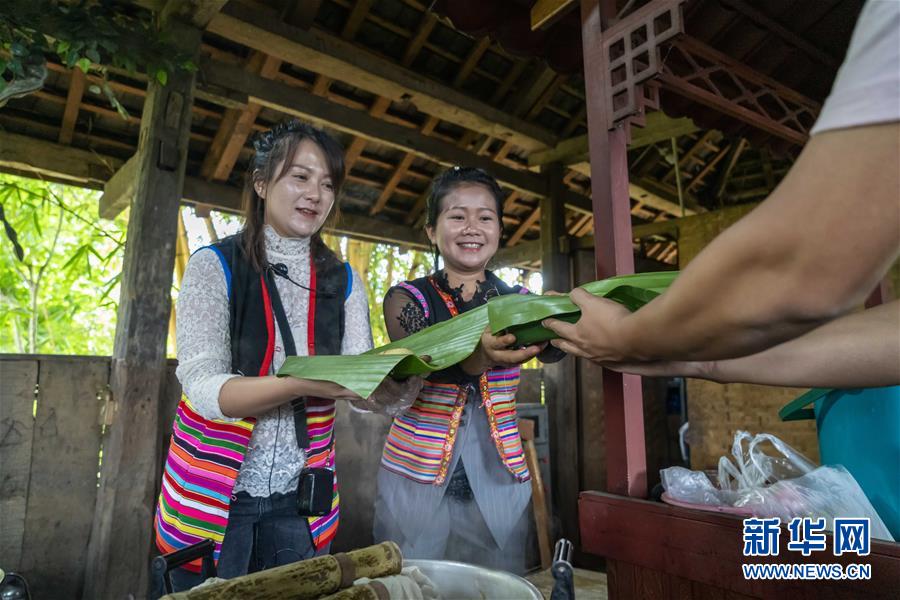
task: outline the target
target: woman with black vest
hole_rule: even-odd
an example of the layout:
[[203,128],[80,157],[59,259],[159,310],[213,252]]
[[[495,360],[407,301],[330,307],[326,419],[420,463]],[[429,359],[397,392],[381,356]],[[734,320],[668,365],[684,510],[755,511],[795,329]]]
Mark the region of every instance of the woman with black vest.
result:
[[[287,355],[358,354],[372,348],[367,297],[358,275],[325,246],[319,234],[327,218],[336,212],[336,198],[345,174],[341,146],[323,131],[293,119],[257,136],[245,191],[245,228],[238,234],[195,252],[187,265],[177,303],[178,378],[185,392],[177,410],[154,523],[158,547],[164,554],[206,539],[213,539],[219,577],[228,578],[326,553],[337,529],[339,499],[332,438],[336,400],[345,400],[364,410],[410,405],[421,386],[421,380],[388,381],[367,400],[334,383],[273,376]],[[179,591],[200,583],[199,561],[173,571],[172,584]]]
[[[525,570],[525,554],[530,522],[531,483],[517,424],[516,399],[520,364],[538,356],[544,363],[561,359],[562,353],[544,344],[518,348],[513,335],[493,336],[486,330],[476,351],[462,363],[430,375],[413,406],[395,418],[384,447],[375,508],[374,536],[376,541],[393,540],[399,544],[405,557],[462,561],[519,573]],[[436,251],[443,259],[444,267],[431,275],[391,287],[384,301],[384,318],[391,340],[396,340],[485,304],[493,296],[529,292],[520,286],[509,286],[485,268],[496,252],[502,235],[503,195],[495,179],[481,169],[455,167],[434,179],[427,203],[426,232]]]

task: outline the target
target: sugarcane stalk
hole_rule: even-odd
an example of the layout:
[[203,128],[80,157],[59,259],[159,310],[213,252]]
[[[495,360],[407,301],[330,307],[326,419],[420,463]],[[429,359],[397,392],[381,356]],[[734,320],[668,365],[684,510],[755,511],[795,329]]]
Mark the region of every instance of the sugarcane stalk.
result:
[[218,583],[164,596],[162,600],[230,600],[238,597],[244,600],[313,600],[351,586],[354,580],[364,577],[372,579],[401,573],[402,557],[399,547],[395,543],[388,541],[380,544],[336,555],[326,555],[277,567]]

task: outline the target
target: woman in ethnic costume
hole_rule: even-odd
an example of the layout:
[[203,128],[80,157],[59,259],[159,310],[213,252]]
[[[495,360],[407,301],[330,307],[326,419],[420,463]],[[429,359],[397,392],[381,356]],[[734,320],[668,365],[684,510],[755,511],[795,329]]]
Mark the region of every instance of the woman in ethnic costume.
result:
[[[397,403],[411,403],[421,385],[421,379],[400,384],[389,380],[366,401],[341,386],[326,382],[273,376],[288,354],[358,354],[372,348],[367,297],[359,276],[326,247],[318,233],[334,207],[344,175],[343,151],[337,142],[323,131],[293,119],[257,137],[245,192],[245,226],[240,233],[195,252],[188,262],[178,299],[176,329],[179,366],[176,373],[185,393],[177,411],[154,524],[158,549],[169,553],[205,539],[214,539],[218,576],[228,578],[326,553],[338,527],[337,479],[318,516],[299,516],[297,505],[297,484],[304,468],[334,469],[333,433],[335,400],[345,400],[369,410]],[[171,572],[176,592],[199,584],[199,561]]]
[[[519,365],[540,354],[542,360],[557,360],[563,355],[545,344],[516,349],[513,335],[493,336],[486,330],[475,353],[462,363],[431,375],[411,408],[395,418],[383,450],[375,512],[374,535],[376,541],[393,540],[399,544],[406,558],[458,560],[520,573],[525,570],[525,553],[531,516],[529,475],[517,426],[515,396],[519,379]],[[388,336],[396,340],[486,303],[490,296],[528,292],[519,286],[510,287],[485,268],[498,249],[502,228],[502,193],[495,179],[480,169],[454,168],[435,178],[427,205],[426,232],[445,265],[433,275],[391,287],[383,303]]]

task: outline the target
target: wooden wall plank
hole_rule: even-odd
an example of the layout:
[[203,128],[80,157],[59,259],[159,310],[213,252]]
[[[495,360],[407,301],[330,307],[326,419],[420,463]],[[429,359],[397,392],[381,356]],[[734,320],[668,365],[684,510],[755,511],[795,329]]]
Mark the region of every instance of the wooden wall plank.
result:
[[34,597],[80,597],[83,584],[87,549],[97,492],[97,475],[99,467],[100,437],[98,393],[106,388],[109,375],[109,359],[99,358],[92,361],[69,361],[62,358],[41,361],[28,502],[25,526],[25,541],[22,553],[22,571],[29,580]]
[[0,477],[0,556],[3,560],[1,567],[8,570],[20,570],[25,528],[26,505],[31,472],[33,431],[34,422],[33,413],[34,391],[38,376],[38,361],[26,359],[0,361],[0,452],[0,463],[2,470]]

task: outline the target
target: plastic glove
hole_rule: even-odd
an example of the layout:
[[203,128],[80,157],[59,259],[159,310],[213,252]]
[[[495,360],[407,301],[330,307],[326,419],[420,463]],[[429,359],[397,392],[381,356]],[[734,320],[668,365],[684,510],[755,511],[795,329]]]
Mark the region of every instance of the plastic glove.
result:
[[360,400],[352,400],[351,403],[356,409],[388,415],[394,417],[406,410],[412,405],[418,396],[424,384],[424,378],[414,376],[403,380],[396,380],[390,377],[385,378],[382,382],[368,398]]

